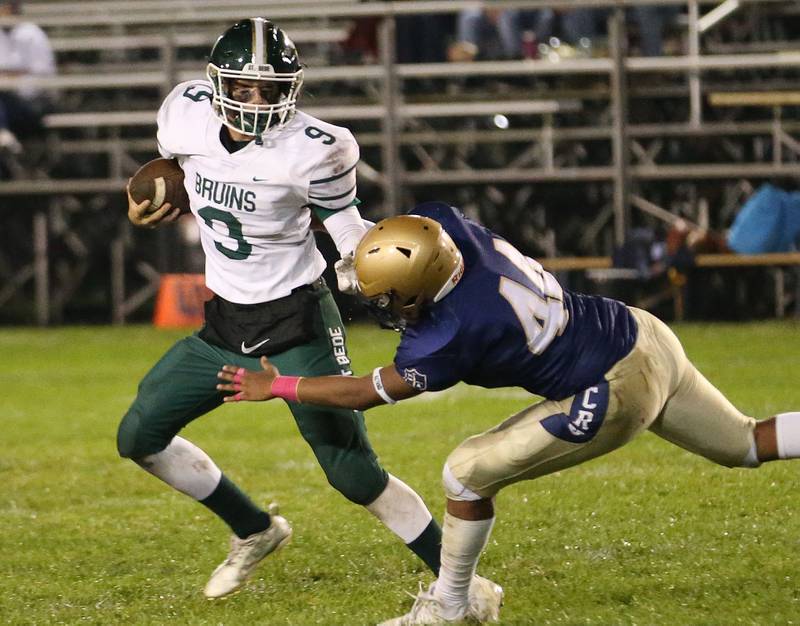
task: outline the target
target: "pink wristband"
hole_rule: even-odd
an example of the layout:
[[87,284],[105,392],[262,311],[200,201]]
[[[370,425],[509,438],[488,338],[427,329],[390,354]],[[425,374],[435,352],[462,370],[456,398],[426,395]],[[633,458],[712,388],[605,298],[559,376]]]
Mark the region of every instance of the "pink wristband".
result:
[[294,376],[284,376],[280,375],[274,378],[271,384],[270,393],[274,396],[293,402],[299,402],[297,391],[299,383],[302,377]]

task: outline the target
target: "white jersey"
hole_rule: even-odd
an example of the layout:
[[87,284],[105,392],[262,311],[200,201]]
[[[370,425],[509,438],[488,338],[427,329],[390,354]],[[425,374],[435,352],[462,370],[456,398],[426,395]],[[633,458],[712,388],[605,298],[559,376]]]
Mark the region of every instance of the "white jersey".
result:
[[292,289],[314,282],[326,268],[310,229],[310,205],[337,211],[352,205],[356,194],[356,165],[359,159],[359,147],[349,130],[322,121],[299,111],[285,128],[265,133],[263,145],[253,142],[231,154],[220,141],[221,122],[211,109],[212,86],[206,81],[195,80],[181,83],[167,96],[158,113],[158,143],[161,156],[177,159],[185,173],[185,186],[189,196],[191,210],[198,223],[206,259],[206,284],[214,293],[231,302],[242,304],[265,302],[289,295]]
[[25,77],[39,78],[56,75],[56,64],[54,52],[47,35],[39,26],[30,22],[22,22],[15,25],[9,30],[0,28],[0,73],[7,72],[22,74],[21,81],[15,92],[25,100],[32,100],[47,93],[45,88],[26,83]]

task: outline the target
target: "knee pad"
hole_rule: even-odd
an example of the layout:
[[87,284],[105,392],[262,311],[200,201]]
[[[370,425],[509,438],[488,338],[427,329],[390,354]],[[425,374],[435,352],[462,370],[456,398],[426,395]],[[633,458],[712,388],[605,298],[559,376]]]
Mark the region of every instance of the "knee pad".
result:
[[556,413],[541,420],[541,426],[555,437],[568,442],[582,444],[592,440],[603,424],[608,408],[610,393],[608,382],[604,381],[575,395],[568,414],[564,413]]
[[444,464],[442,476],[442,480],[446,495],[448,499],[460,501],[474,501],[483,499],[482,497],[471,490],[463,484],[455,477],[447,463]]
[[136,455],[136,445],[137,433],[140,421],[138,414],[133,411],[129,411],[123,418],[118,426],[117,437],[117,450],[120,457],[127,458],[134,458]]
[[136,460],[161,451],[169,444],[171,437],[162,437],[146,428],[142,415],[138,409],[132,407],[123,418],[119,425],[117,433],[117,453],[122,457]]

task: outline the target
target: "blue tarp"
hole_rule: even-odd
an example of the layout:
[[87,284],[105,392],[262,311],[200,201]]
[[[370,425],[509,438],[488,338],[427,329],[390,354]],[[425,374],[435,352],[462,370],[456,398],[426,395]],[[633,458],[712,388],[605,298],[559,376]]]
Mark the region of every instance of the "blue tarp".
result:
[[769,184],[763,184],[745,203],[735,219],[728,236],[728,246],[735,252],[741,254],[754,254],[776,252],[788,252],[797,250],[800,239],[800,192],[788,192]]

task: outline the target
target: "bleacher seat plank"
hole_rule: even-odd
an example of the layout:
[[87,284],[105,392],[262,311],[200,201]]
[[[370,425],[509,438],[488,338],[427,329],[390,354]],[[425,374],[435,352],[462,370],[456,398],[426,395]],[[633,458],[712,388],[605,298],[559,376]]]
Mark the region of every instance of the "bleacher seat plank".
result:
[[800,105],[800,91],[765,91],[761,92],[753,91],[738,91],[736,92],[714,92],[709,95],[709,103],[713,106],[777,106]]
[[[800,252],[789,252],[787,253],[769,253],[748,255],[738,254],[700,254],[695,257],[695,263],[697,267],[748,267],[771,266],[787,266],[800,265]],[[607,256],[549,257],[539,259],[544,268],[550,271],[583,271],[597,269],[607,269],[612,267],[612,258]]]
[[611,257],[595,256],[597,257],[552,257],[539,259],[544,268],[550,271],[577,271],[593,269],[606,269],[612,267],[612,261]]
[[788,253],[770,253],[746,255],[740,254],[707,254],[697,255],[695,260],[697,267],[743,267],[766,266],[779,266],[800,265],[800,252],[790,252]]
[[[207,32],[178,33],[169,35],[154,34],[86,37],[85,36],[59,37],[51,38],[51,44],[54,50],[58,52],[100,50],[98,51],[149,48],[158,48],[173,44],[177,47],[189,47],[210,46],[219,34],[216,30]],[[296,43],[331,43],[344,41],[348,33],[347,28],[298,28],[292,30],[292,40]]]

